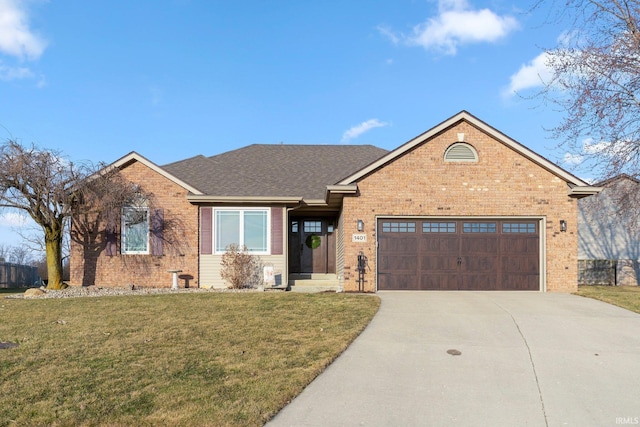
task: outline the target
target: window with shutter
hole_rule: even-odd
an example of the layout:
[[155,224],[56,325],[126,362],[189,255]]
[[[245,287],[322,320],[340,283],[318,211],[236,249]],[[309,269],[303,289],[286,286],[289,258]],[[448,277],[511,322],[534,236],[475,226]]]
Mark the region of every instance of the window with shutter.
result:
[[150,241],[149,234],[150,227],[149,208],[145,207],[123,207],[122,212],[121,239],[121,250],[123,254],[148,254]]

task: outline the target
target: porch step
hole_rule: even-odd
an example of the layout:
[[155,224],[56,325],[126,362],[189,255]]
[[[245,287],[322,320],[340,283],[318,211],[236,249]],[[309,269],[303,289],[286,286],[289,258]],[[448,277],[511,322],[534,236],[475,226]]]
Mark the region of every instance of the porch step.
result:
[[294,274],[290,275],[288,284],[291,291],[296,292],[312,293],[323,292],[336,292],[341,290],[339,280],[335,274],[320,274],[314,273],[312,274]]

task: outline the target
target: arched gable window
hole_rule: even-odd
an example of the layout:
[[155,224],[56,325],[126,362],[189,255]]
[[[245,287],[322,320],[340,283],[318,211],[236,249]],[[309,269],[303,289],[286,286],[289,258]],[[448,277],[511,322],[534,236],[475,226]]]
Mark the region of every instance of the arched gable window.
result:
[[444,154],[444,162],[478,162],[478,155],[474,147],[469,144],[462,142],[457,142],[448,147]]

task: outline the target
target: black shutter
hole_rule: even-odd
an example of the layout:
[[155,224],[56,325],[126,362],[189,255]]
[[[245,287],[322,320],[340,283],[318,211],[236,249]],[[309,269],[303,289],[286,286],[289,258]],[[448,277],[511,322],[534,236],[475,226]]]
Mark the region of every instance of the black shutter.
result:
[[116,256],[118,253],[118,229],[120,217],[117,210],[112,210],[107,213],[106,217],[105,238],[105,252],[107,256]]
[[200,210],[200,248],[201,254],[212,254],[212,207],[202,207]]
[[151,254],[155,256],[163,256],[163,244],[164,238],[163,234],[164,222],[164,216],[163,209],[159,208],[152,211],[151,222]]

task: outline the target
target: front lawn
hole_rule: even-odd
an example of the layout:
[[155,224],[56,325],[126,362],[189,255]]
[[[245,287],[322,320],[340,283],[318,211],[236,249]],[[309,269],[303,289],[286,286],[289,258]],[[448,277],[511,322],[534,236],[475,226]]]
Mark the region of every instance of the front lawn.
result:
[[378,297],[369,295],[268,293],[205,293],[38,300],[0,299],[0,342],[19,343],[17,347],[0,349],[0,425],[197,425],[201,426],[262,425],[292,399],[349,345],[376,313],[380,302]]
[[19,293],[23,293],[29,288],[17,288],[14,287],[10,288],[0,288],[0,297],[1,299],[3,294],[6,295]]
[[640,314],[640,287],[636,286],[579,286],[578,292],[576,294],[581,296],[588,297],[600,300],[635,312]]

